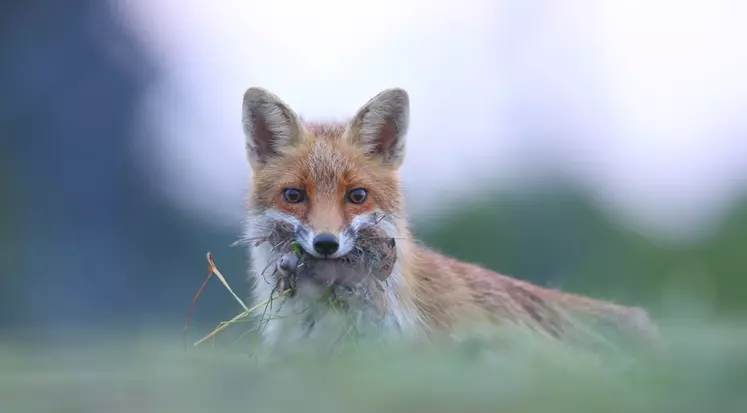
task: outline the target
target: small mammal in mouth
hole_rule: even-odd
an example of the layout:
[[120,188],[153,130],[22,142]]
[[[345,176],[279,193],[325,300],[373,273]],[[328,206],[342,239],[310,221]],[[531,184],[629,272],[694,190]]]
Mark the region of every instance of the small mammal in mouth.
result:
[[383,293],[385,284],[393,269],[396,259],[396,241],[382,232],[372,228],[368,228],[362,231],[354,249],[345,255],[335,259],[321,258],[305,253],[296,241],[286,242],[281,241],[292,239],[287,232],[287,226],[280,223],[269,242],[278,246],[278,258],[274,275],[277,282],[277,293],[288,292],[290,297],[294,297],[299,292],[308,296],[321,296],[326,292],[331,300],[337,301],[338,305],[345,307],[357,299],[360,305],[372,304],[383,305]]
[[[267,344],[290,343],[314,335],[324,323],[326,313],[311,310],[306,304],[333,286],[335,296],[347,304],[358,302],[347,311],[374,316],[359,317],[359,323],[375,325],[382,334],[412,337],[448,336],[457,328],[474,324],[519,325],[561,340],[570,340],[574,326],[569,314],[609,326],[635,338],[656,342],[659,338],[657,329],[645,310],[542,287],[435,251],[417,240],[410,231],[398,172],[404,161],[409,122],[410,96],[405,90],[397,88],[384,90],[365,103],[347,122],[306,122],[277,96],[262,88],[249,88],[244,95],[242,112],[246,155],[253,172],[247,205],[245,237],[250,250],[250,276],[256,284],[252,294],[259,301],[265,300],[280,289],[292,292],[281,305],[272,310],[277,317],[269,321],[261,336]],[[302,317],[288,317],[292,312],[301,313]]]

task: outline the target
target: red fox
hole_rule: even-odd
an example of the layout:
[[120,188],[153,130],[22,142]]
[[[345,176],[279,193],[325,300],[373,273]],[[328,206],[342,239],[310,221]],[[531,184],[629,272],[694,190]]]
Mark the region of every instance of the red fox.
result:
[[[362,286],[367,297],[362,307],[356,307],[359,323],[375,325],[382,335],[395,334],[418,337],[446,334],[461,326],[486,322],[492,325],[510,324],[524,326],[562,340],[570,329],[570,314],[596,319],[622,329],[655,336],[656,329],[644,310],[544,288],[442,255],[413,238],[408,225],[398,172],[405,158],[410,102],[409,94],[400,87],[384,90],[365,103],[349,121],[318,123],[305,121],[277,96],[262,88],[250,88],[244,93],[242,117],[247,159],[253,171],[252,186],[248,197],[245,237],[250,249],[250,277],[254,282],[254,298],[265,301],[277,288],[279,274],[273,268],[280,259],[279,244],[295,243],[308,257],[333,262],[351,254],[365,252],[361,245],[373,228],[381,238],[391,239],[396,253],[390,273]],[[295,341],[304,337],[327,334],[325,313],[309,306],[309,296],[298,294],[276,305],[262,335],[266,343]],[[286,231],[272,242],[263,242],[278,234],[278,225],[285,225]],[[344,282],[344,269],[335,273],[333,282]]]

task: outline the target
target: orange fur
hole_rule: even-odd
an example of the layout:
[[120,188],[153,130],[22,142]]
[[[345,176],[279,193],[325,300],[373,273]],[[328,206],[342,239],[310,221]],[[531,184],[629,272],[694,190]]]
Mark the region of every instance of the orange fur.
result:
[[[285,153],[283,157],[273,161],[254,175],[251,199],[254,203],[280,210],[318,227],[332,227],[336,230],[349,223],[354,216],[376,209],[388,211],[401,209],[398,182],[395,171],[380,168],[377,163],[363,156],[357,148],[341,139],[344,130],[341,124],[317,124],[308,124],[309,131],[308,142]],[[280,195],[283,189],[290,187],[305,188],[310,202],[302,204],[288,204],[283,202]],[[344,203],[344,191],[357,187],[367,188],[369,192],[369,200],[363,205]]]
[[[396,135],[397,123],[379,124],[374,122],[388,117],[366,119],[369,110],[386,114],[387,107],[372,106],[373,110],[365,108],[352,121],[339,123],[314,123],[299,121],[298,134],[291,143],[279,148],[277,156],[270,156],[255,168],[249,206],[250,211],[276,210],[293,217],[316,232],[337,232],[349,227],[356,217],[374,210],[389,215],[396,226],[400,284],[385,307],[395,305],[408,314],[399,317],[399,328],[416,330],[431,335],[447,333],[460,326],[483,322],[498,324],[506,323],[522,325],[556,338],[565,338],[574,327],[569,314],[602,320],[619,329],[650,338],[656,336],[656,329],[643,310],[549,289],[500,274],[488,269],[448,257],[425,246],[413,238],[409,231],[397,168],[403,155],[397,151],[398,139],[404,139],[404,134]],[[289,187],[304,189],[309,197],[306,202],[291,205],[283,201],[282,190]],[[359,205],[346,202],[345,192],[358,187],[367,188],[369,196],[366,202]],[[376,154],[376,148],[385,148],[389,153]],[[369,142],[360,135],[369,131]],[[410,325],[400,320],[411,320]],[[286,116],[295,115],[289,111]]]

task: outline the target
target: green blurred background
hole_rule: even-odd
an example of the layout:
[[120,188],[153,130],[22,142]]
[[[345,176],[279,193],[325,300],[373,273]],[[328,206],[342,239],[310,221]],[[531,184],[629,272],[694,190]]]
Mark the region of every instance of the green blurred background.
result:
[[[227,207],[179,180],[165,181],[157,163],[144,163],[138,142],[160,140],[159,131],[142,127],[143,96],[169,74],[170,68],[144,49],[142,38],[149,36],[120,15],[124,2],[11,0],[0,3],[0,330],[0,411],[204,411],[250,387],[262,411],[273,410],[272,398],[288,394],[262,393],[269,383],[283,383],[283,371],[267,380],[255,375],[238,384],[232,361],[214,373],[202,373],[202,364],[179,358],[186,310],[207,273],[205,255],[209,250],[235,290],[246,293],[246,251],[229,247],[241,232],[239,219],[201,220],[164,188],[177,187],[201,200],[206,209]],[[539,284],[647,308],[662,325],[679,325],[689,339],[713,337],[718,344],[704,342],[682,350],[679,359],[664,361],[637,383],[633,378],[622,387],[608,387],[592,368],[579,367],[579,378],[561,387],[571,402],[584,398],[584,387],[609,396],[595,411],[643,411],[643,400],[616,400],[622,390],[651,397],[651,411],[674,411],[683,406],[722,406],[727,412],[747,408],[736,389],[743,382],[747,352],[742,332],[747,308],[747,198],[744,184],[730,191],[732,199],[701,236],[685,239],[659,238],[610,213],[590,190],[545,165],[549,179],[515,180],[510,186],[497,179],[464,195],[444,185],[433,192],[448,206],[437,213],[421,213],[423,201],[410,212],[416,236],[440,251]],[[503,400],[506,410],[522,411],[553,406],[556,387],[573,367],[540,367],[536,377],[516,363],[504,367],[515,377],[529,373],[528,386],[510,393],[511,381],[483,382],[492,371],[455,359],[427,356],[417,364],[375,363],[351,364],[320,371],[330,375],[328,391],[357,366],[366,371],[374,388],[398,401],[387,407],[383,396],[360,410],[427,411],[489,411]],[[192,314],[192,339],[238,312],[236,304],[218,283],[210,283]],[[316,400],[313,405],[319,411],[335,411],[372,394],[359,386],[346,401]],[[734,152],[746,149],[747,126],[742,121],[711,130],[733,136]],[[524,7],[508,1],[517,17],[554,9],[545,1]],[[430,371],[437,385],[422,387],[425,373],[400,376],[397,386],[385,377],[396,376],[405,365],[412,371]],[[287,384],[313,389],[314,372],[301,370]],[[194,376],[206,390],[201,404],[183,381]],[[505,399],[477,396],[475,392],[506,389]],[[428,177],[428,172],[403,177],[416,188]],[[275,410],[302,408],[305,400],[300,399],[280,405]],[[548,399],[545,405],[531,391],[534,382]],[[532,33],[531,24],[521,19],[517,33]],[[519,141],[533,138],[519,129],[513,138]],[[666,404],[687,391],[686,402]],[[204,85],[219,81],[213,78],[190,80]],[[730,326],[715,333],[707,328],[724,324]],[[741,167],[732,174],[745,182]],[[240,140],[228,152],[242,151]],[[508,47],[496,39],[496,51]]]

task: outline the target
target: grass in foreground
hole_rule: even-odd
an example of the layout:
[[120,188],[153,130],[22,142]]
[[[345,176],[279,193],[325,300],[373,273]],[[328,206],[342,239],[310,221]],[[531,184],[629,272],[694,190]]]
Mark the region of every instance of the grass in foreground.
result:
[[83,347],[32,349],[5,345],[0,348],[0,410],[4,412],[197,412],[222,411],[271,412],[295,411],[332,413],[337,412],[553,412],[747,412],[747,328],[709,325],[676,327],[665,332],[672,346],[665,356],[640,355],[638,360],[609,357],[594,357],[532,338],[524,334],[505,331],[489,340],[468,339],[457,345],[422,345],[412,348],[354,349],[326,359],[313,351],[302,351],[271,363],[257,364],[255,359],[234,349],[200,347],[184,352],[179,338],[153,334],[140,339],[105,339],[103,332]]
[[247,412],[341,412],[433,413],[508,412],[747,412],[747,327],[744,323],[718,324],[680,324],[663,330],[670,347],[665,354],[636,354],[635,359],[616,351],[594,354],[584,353],[519,330],[504,328],[484,331],[482,336],[465,337],[456,344],[423,344],[406,347],[373,348],[355,341],[331,358],[324,350],[302,347],[280,359],[269,360],[255,357],[251,345],[225,333],[227,327],[240,322],[256,309],[246,306],[234,293],[208,255],[209,267],[244,309],[231,323],[223,323],[196,346],[187,346],[186,352],[178,335],[163,335],[174,326],[149,334],[124,336],[102,330],[80,336],[79,345],[35,347],[0,341],[0,412],[112,412],[177,412],[182,413],[224,411]]

